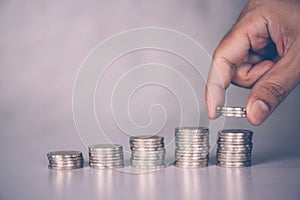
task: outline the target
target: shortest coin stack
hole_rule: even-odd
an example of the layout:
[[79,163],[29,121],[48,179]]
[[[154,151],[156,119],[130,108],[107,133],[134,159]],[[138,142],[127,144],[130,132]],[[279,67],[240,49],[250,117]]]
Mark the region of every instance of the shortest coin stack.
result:
[[164,145],[164,138],[160,136],[155,135],[151,136],[131,136],[129,142],[130,142],[131,154],[131,163],[133,168],[144,170],[153,170],[163,168],[165,167],[165,153],[166,153]]
[[95,144],[97,145],[92,145],[88,147],[89,153],[89,164],[91,168],[100,169],[115,169],[124,167],[123,151],[123,147],[121,145],[115,144]]
[[253,145],[252,143],[252,139],[253,131],[249,130],[239,129],[225,129],[220,131],[219,130],[219,135],[217,145],[218,143],[217,152],[217,165],[223,167],[247,167],[251,166],[251,154]]
[[49,152],[47,155],[49,162],[48,168],[51,169],[60,170],[75,169],[82,168],[84,163],[82,153],[79,151],[56,151],[52,152]]
[[194,168],[207,167],[209,160],[209,152],[210,148],[209,143],[209,132],[208,128],[198,127],[183,127],[175,129],[175,143],[176,147],[175,152],[175,166],[181,168],[190,168],[190,169]]
[[217,114],[218,116],[235,117],[246,117],[246,108],[242,107],[217,107]]

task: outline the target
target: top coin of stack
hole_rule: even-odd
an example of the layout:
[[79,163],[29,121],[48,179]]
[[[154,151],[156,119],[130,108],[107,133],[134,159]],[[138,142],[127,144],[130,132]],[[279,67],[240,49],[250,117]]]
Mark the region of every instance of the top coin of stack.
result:
[[88,147],[89,153],[89,164],[91,168],[102,169],[113,169],[120,168],[124,167],[123,152],[123,148],[121,145],[115,144],[95,144],[97,145],[92,145]]
[[166,153],[164,145],[164,138],[160,136],[154,135],[150,135],[152,136],[131,136],[129,142],[130,142],[131,154],[131,163],[133,168],[142,169],[157,169],[165,167],[165,162],[164,164],[165,157],[165,153]]
[[209,131],[207,128],[199,127],[183,127],[175,129],[175,143],[176,147],[175,152],[175,166],[182,168],[194,168],[205,167],[208,165],[209,157],[208,159],[210,146],[209,145]]
[[223,167],[246,167],[251,166],[251,157],[252,145],[252,137],[253,133],[251,130],[237,129],[226,129],[219,131],[219,136],[217,144],[218,144],[217,151],[217,165]]
[[49,163],[48,168],[51,169],[62,170],[69,169],[73,169],[82,168],[84,163],[82,153],[79,151],[55,151],[47,153],[47,155]]
[[246,108],[240,107],[217,107],[217,115],[219,116],[236,117],[246,117]]

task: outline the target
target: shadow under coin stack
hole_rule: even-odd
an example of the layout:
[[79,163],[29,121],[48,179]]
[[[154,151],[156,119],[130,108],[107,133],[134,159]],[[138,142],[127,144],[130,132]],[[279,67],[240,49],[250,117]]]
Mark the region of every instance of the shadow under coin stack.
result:
[[123,151],[123,147],[121,145],[115,144],[95,144],[97,145],[92,145],[88,147],[89,153],[89,164],[91,168],[100,169],[116,169],[124,167]]
[[145,170],[153,170],[163,168],[165,167],[165,154],[166,152],[164,144],[164,138],[160,136],[155,135],[153,136],[131,136],[129,142],[130,142],[131,154],[131,163],[133,168]]
[[219,131],[217,151],[217,165],[223,167],[247,167],[251,166],[251,159],[252,145],[253,147],[252,141],[252,137],[253,133],[251,130],[237,129],[225,129],[220,131]]
[[49,169],[62,170],[75,169],[82,168],[84,162],[82,154],[80,151],[56,151],[52,152],[49,152],[47,155],[49,163],[48,167]]
[[209,131],[207,128],[199,127],[183,127],[175,129],[175,143],[176,147],[175,152],[175,166],[182,168],[194,168],[207,167],[209,160],[209,148],[210,150],[209,141]]

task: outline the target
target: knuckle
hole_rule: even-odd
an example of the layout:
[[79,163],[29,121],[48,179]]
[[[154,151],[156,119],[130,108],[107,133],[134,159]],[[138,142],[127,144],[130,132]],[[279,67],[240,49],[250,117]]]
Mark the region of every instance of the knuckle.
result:
[[264,91],[260,91],[264,93],[265,93],[267,99],[269,99],[271,101],[276,101],[275,104],[277,104],[283,100],[286,97],[287,93],[287,89],[286,91],[285,87],[278,83],[272,82],[268,82],[260,85],[261,87]]
[[233,83],[242,87],[246,88],[250,88],[252,87],[256,80],[252,80],[254,79],[244,70],[236,70],[236,72],[233,78]]

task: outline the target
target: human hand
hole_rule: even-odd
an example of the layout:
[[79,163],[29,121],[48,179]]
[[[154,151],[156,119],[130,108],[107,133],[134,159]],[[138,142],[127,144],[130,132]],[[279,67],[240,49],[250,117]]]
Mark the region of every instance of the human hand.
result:
[[225,91],[231,83],[244,88],[251,88],[246,108],[248,121],[254,125],[260,125],[286,97],[289,93],[300,81],[300,0],[251,0],[242,11],[236,23],[230,31],[224,37],[214,53],[213,59],[208,78],[206,90],[206,101],[208,112],[208,116],[213,119],[216,118],[216,107],[224,105]]

